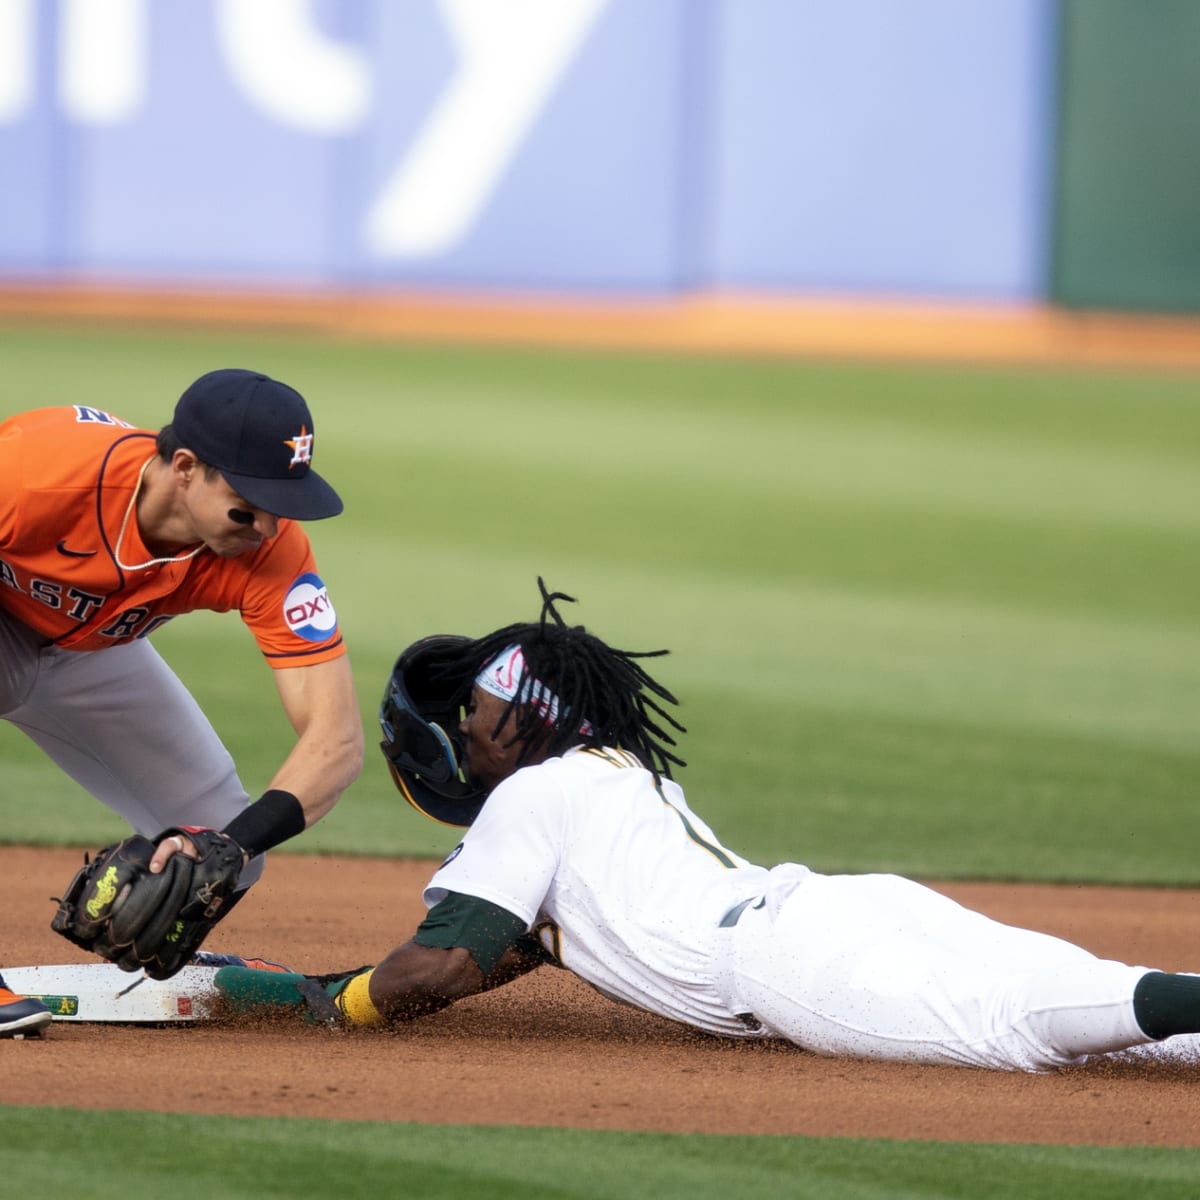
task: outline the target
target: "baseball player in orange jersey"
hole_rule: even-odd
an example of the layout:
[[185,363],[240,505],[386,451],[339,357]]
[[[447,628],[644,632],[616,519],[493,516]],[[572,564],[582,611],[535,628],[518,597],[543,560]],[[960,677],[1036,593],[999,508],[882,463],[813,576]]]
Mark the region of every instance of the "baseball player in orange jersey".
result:
[[[333,488],[312,469],[315,425],[300,393],[257,372],[223,368],[200,377],[179,398],[172,421],[156,435],[84,403],[13,415],[0,425],[0,716],[25,732],[73,779],[147,838],[179,825],[223,830],[246,852],[238,896],[261,874],[263,852],[297,834],[328,812],[362,768],[362,729],[349,663],[333,607],[300,521],[335,516],[343,505]],[[267,661],[297,740],[261,798],[252,805],[229,754],[192,696],[151,645],[149,636],[171,617],[198,609],[239,612]],[[50,1019],[42,1005],[0,989],[0,1036],[39,1029]],[[184,836],[160,841],[149,870],[159,872],[172,853],[194,851]]]
[[914,882],[891,874],[823,875],[797,863],[760,867],[723,846],[668,776],[675,757],[673,696],[641,667],[641,655],[613,649],[580,626],[566,626],[545,590],[541,622],[508,626],[477,640],[442,635],[421,640],[399,656],[380,709],[384,752],[396,782],[410,802],[433,818],[470,828],[424,889],[427,918],[373,969],[315,977],[223,967],[216,985],[236,1007],[295,1006],[335,1022],[367,1025],[411,1019],[507,981],[549,959],[618,1000],[722,1037],[786,1039],[817,1053],[949,1065],[1040,1071],[1200,1029],[1200,979],[1102,959],[1061,939],[994,921]]

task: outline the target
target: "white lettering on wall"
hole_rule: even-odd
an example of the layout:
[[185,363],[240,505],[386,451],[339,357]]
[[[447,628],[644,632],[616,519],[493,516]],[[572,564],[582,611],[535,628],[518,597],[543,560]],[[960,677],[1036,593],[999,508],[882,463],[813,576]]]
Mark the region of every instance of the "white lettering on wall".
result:
[[365,231],[368,247],[380,257],[422,257],[440,254],[461,240],[473,225],[507,167],[608,0],[438,0],[460,58],[457,69],[411,148],[367,214]]
[[[457,56],[456,66],[415,137],[365,213],[361,229],[368,249],[380,258],[432,257],[453,248],[469,233],[609,0],[428,0],[441,13]],[[332,40],[316,23],[316,0],[212,0],[217,47],[236,89],[270,121],[314,135],[343,136],[383,116],[371,112],[373,89],[369,58],[358,48]],[[134,121],[147,102],[152,17],[161,20],[165,11],[144,0],[60,0],[55,56],[57,101],[66,118],[81,125],[110,126]],[[0,125],[24,121],[35,107],[38,40],[55,29],[37,0],[0,0]]]
[[32,104],[35,56],[34,47],[34,0],[0,0],[0,123],[12,123],[19,119]]
[[372,87],[367,62],[359,50],[329,40],[315,25],[312,0],[218,0],[216,11],[217,36],[226,63],[244,95],[264,113],[281,124],[315,134],[333,135],[346,133],[362,125],[368,116]]
[[130,120],[144,104],[147,81],[148,47],[148,17],[145,0],[64,0],[58,48],[59,63],[57,79],[61,108],[70,119],[89,124],[118,124]]

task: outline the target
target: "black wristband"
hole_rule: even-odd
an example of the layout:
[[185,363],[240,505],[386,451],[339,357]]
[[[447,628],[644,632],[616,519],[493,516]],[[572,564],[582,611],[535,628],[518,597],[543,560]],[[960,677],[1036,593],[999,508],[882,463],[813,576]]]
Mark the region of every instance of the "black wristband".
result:
[[306,827],[304,811],[297,797],[291,793],[280,789],[271,789],[232,820],[223,830],[253,858],[303,832]]

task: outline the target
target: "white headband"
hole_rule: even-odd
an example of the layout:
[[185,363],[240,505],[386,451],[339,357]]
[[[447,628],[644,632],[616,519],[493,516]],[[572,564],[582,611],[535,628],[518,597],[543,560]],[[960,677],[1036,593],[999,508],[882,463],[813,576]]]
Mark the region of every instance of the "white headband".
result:
[[[474,681],[476,686],[506,701],[517,700],[521,703],[534,705],[547,724],[556,725],[561,703],[556,694],[528,671],[521,645],[512,645],[500,653],[481,670]],[[585,736],[591,732],[591,724],[585,720],[578,731]]]

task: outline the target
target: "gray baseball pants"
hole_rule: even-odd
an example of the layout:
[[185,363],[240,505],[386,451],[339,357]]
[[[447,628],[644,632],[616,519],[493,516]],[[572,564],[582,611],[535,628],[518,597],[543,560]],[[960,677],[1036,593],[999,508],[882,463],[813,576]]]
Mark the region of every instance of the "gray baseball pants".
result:
[[[238,776],[233,760],[198,704],[149,642],[141,639],[98,651],[77,653],[51,646],[26,626],[0,610],[0,716],[22,730],[72,779],[141,834],[151,837],[176,824],[221,828],[246,807],[249,797]],[[260,877],[263,864],[261,855],[246,867],[239,882],[246,888]]]

